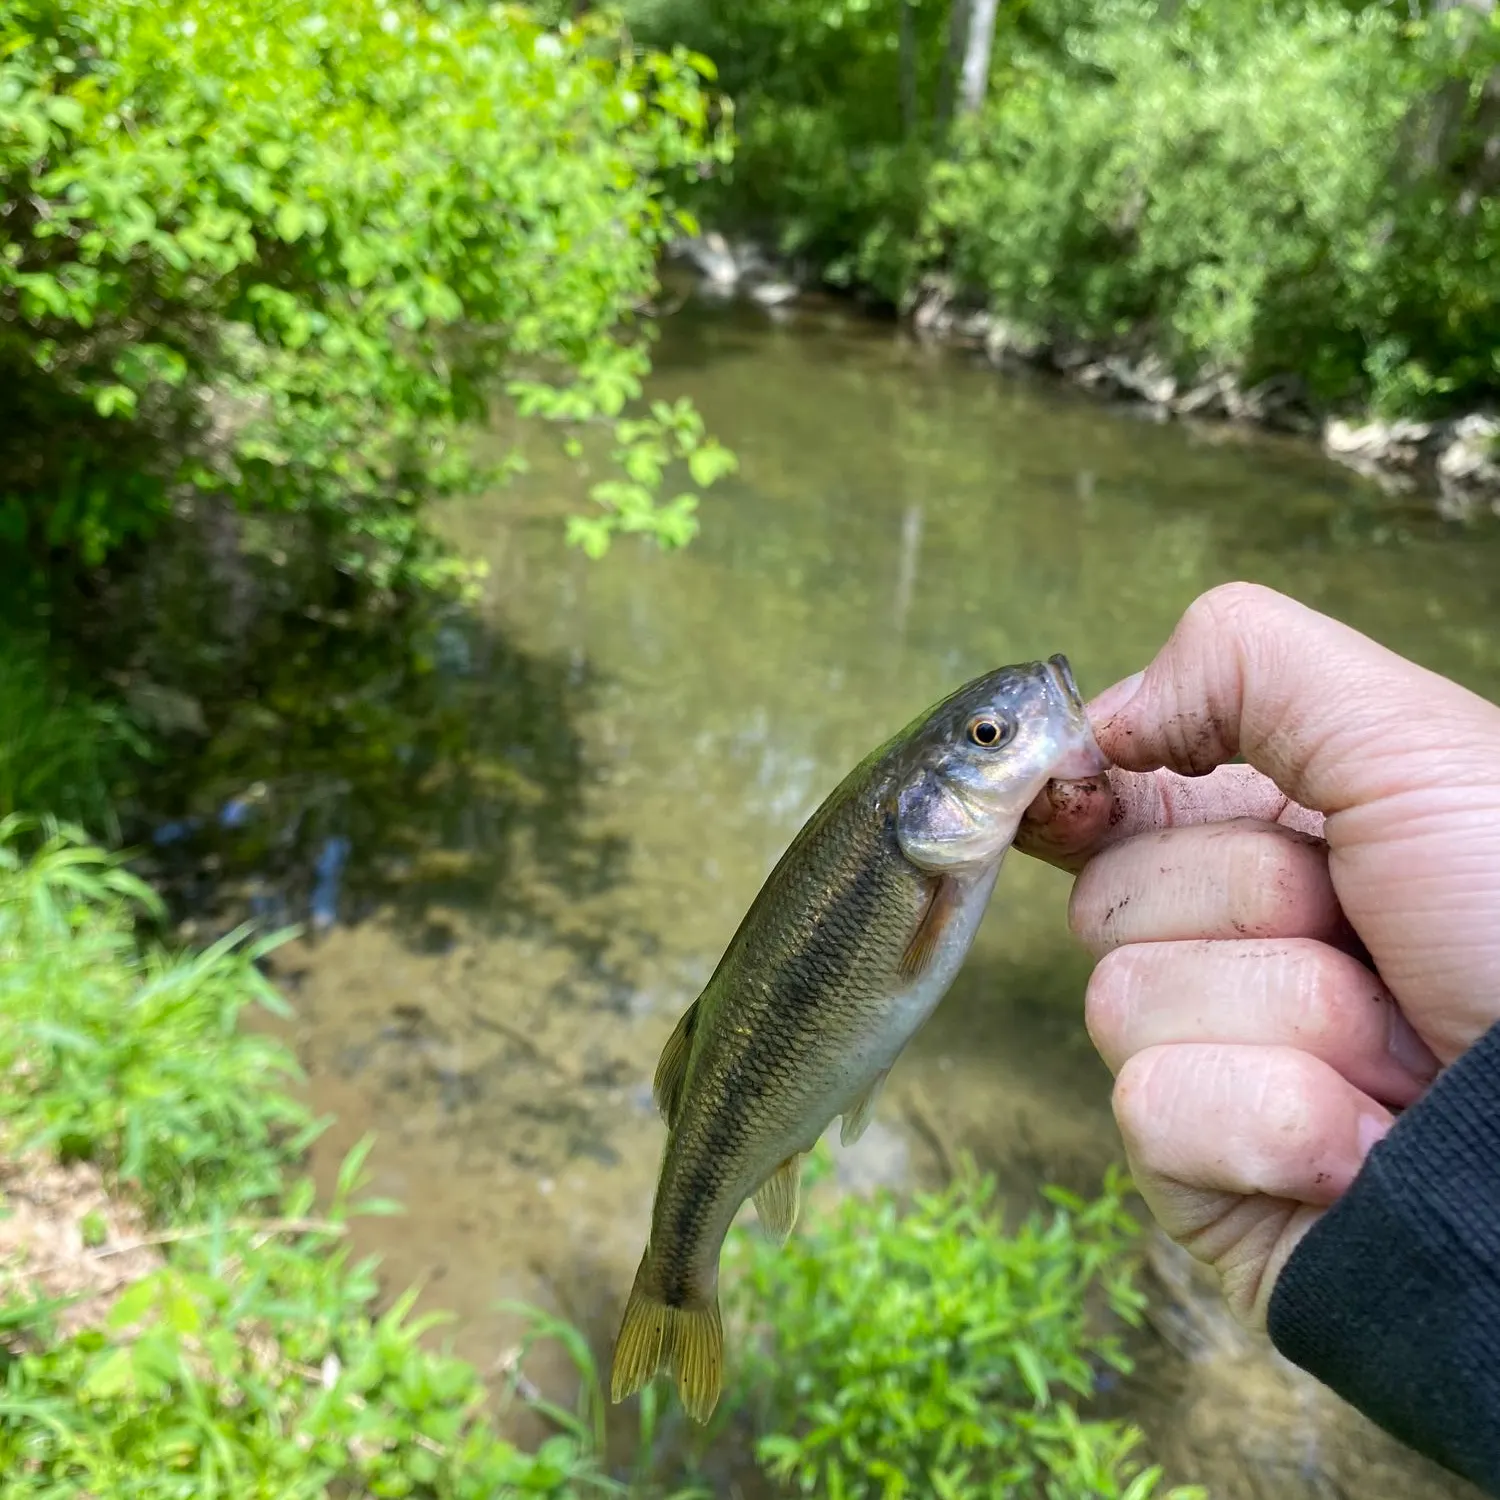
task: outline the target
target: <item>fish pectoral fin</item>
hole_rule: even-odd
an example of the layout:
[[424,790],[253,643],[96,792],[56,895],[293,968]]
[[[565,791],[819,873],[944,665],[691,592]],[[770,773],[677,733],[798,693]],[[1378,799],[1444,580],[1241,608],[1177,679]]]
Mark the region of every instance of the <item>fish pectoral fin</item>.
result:
[[960,893],[958,883],[952,879],[939,877],[927,906],[898,966],[898,973],[904,980],[915,980],[928,968],[935,956],[942,937],[950,921],[960,908]]
[[669,1129],[675,1127],[686,1079],[688,1062],[699,1013],[700,1000],[695,1000],[681,1016],[663,1048],[654,1077],[653,1090],[654,1101]]
[[802,1153],[797,1153],[786,1159],[757,1190],[753,1198],[759,1219],[768,1238],[778,1245],[784,1244],[795,1226],[799,1211]]
[[721,1392],[723,1363],[723,1332],[717,1297],[712,1292],[675,1307],[665,1304],[653,1283],[651,1255],[648,1250],[637,1273],[616,1342],[611,1379],[611,1399],[616,1404],[643,1387],[664,1367],[674,1372],[679,1397],[690,1418],[705,1425],[716,1406]]
[[862,1096],[842,1117],[840,1136],[840,1144],[846,1148],[858,1141],[870,1123],[878,1097],[889,1074],[890,1068],[880,1072]]

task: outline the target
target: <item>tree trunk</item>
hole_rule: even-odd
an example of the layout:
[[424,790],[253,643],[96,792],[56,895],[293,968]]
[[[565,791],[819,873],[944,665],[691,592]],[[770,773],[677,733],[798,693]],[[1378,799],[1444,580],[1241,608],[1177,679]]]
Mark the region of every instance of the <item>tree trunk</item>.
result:
[[962,59],[970,6],[969,0],[951,0],[948,42],[942,64],[939,83],[936,115],[940,137],[945,134],[953,114],[957,77]]
[[899,0],[899,53],[900,97],[904,135],[908,141],[915,135],[918,123],[917,66],[914,14],[914,0]]
[[[1461,184],[1457,205],[1460,214],[1470,214],[1481,199],[1493,193],[1500,184],[1500,69],[1492,69],[1481,87],[1477,101],[1470,107],[1470,79],[1458,75],[1410,112],[1403,127],[1411,147],[1400,156],[1405,184],[1446,173],[1455,174]],[[1434,0],[1429,9],[1434,16],[1460,9],[1474,13],[1475,23],[1459,40],[1460,58],[1473,43],[1475,27],[1490,24],[1497,0]]]
[[959,106],[962,114],[976,113],[983,103],[988,82],[999,0],[972,0],[959,91]]

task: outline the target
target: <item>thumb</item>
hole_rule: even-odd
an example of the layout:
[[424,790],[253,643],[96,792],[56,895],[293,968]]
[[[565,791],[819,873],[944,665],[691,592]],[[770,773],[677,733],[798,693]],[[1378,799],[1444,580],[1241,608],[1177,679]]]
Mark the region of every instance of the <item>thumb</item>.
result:
[[1500,778],[1496,757],[1500,709],[1462,687],[1395,654],[1352,629],[1266,587],[1234,582],[1207,592],[1193,603],[1123,705],[1111,712],[1111,689],[1099,698],[1107,720],[1098,730],[1101,746],[1117,764],[1133,770],[1168,769],[1199,776],[1240,755],[1300,804],[1330,815],[1425,782],[1429,785],[1494,785]]
[[1500,707],[1400,657],[1358,632],[1267,588],[1239,583],[1218,587],[1195,600],[1124,704],[1104,698],[1107,720],[1097,727],[1098,743],[1115,764],[1133,770],[1167,768],[1196,777],[1240,755],[1295,801],[1324,814],[1334,885],[1346,912],[1411,1019],[1446,1060],[1468,1045],[1500,1015]]

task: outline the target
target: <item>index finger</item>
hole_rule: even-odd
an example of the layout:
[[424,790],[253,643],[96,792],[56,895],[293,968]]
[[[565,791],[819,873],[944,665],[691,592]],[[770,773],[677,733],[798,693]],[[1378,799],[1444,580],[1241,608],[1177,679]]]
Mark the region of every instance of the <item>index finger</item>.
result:
[[[1090,783],[1052,784],[1036,799],[1015,841],[1018,849],[1073,871],[1100,849],[1134,833],[1181,823],[1252,816],[1322,835],[1323,819],[1418,786],[1495,786],[1495,746],[1500,735],[1500,709],[1456,684],[1417,666],[1340,623],[1260,585],[1228,584],[1199,596],[1148,669],[1102,693],[1088,709],[1100,747],[1118,768]],[[1249,765],[1226,764],[1242,754]]]
[[[1176,826],[1248,818],[1274,823],[1321,838],[1323,831],[1323,816],[1294,802],[1267,777],[1248,765],[1232,764],[1219,767],[1206,776],[1188,777],[1164,769],[1143,773],[1114,769],[1085,781],[1048,783],[1027,812],[1014,841],[1017,850],[1075,874],[1098,852],[1138,833]],[[1096,724],[1102,721],[1091,704],[1090,712]]]

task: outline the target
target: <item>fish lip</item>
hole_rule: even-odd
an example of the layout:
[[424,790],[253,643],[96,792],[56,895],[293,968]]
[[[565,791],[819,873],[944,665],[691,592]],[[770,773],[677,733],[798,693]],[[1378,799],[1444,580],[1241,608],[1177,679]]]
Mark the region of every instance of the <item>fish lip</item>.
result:
[[1061,692],[1077,733],[1077,742],[1054,765],[1050,779],[1060,781],[1085,780],[1101,774],[1109,768],[1110,762],[1098,746],[1088,719],[1085,705],[1067,657],[1060,652],[1050,657],[1045,665],[1049,681]]
[[1085,706],[1067,657],[1059,652],[1049,657],[1045,665],[1051,682],[1062,692],[1065,701],[1070,707],[1080,710]]

